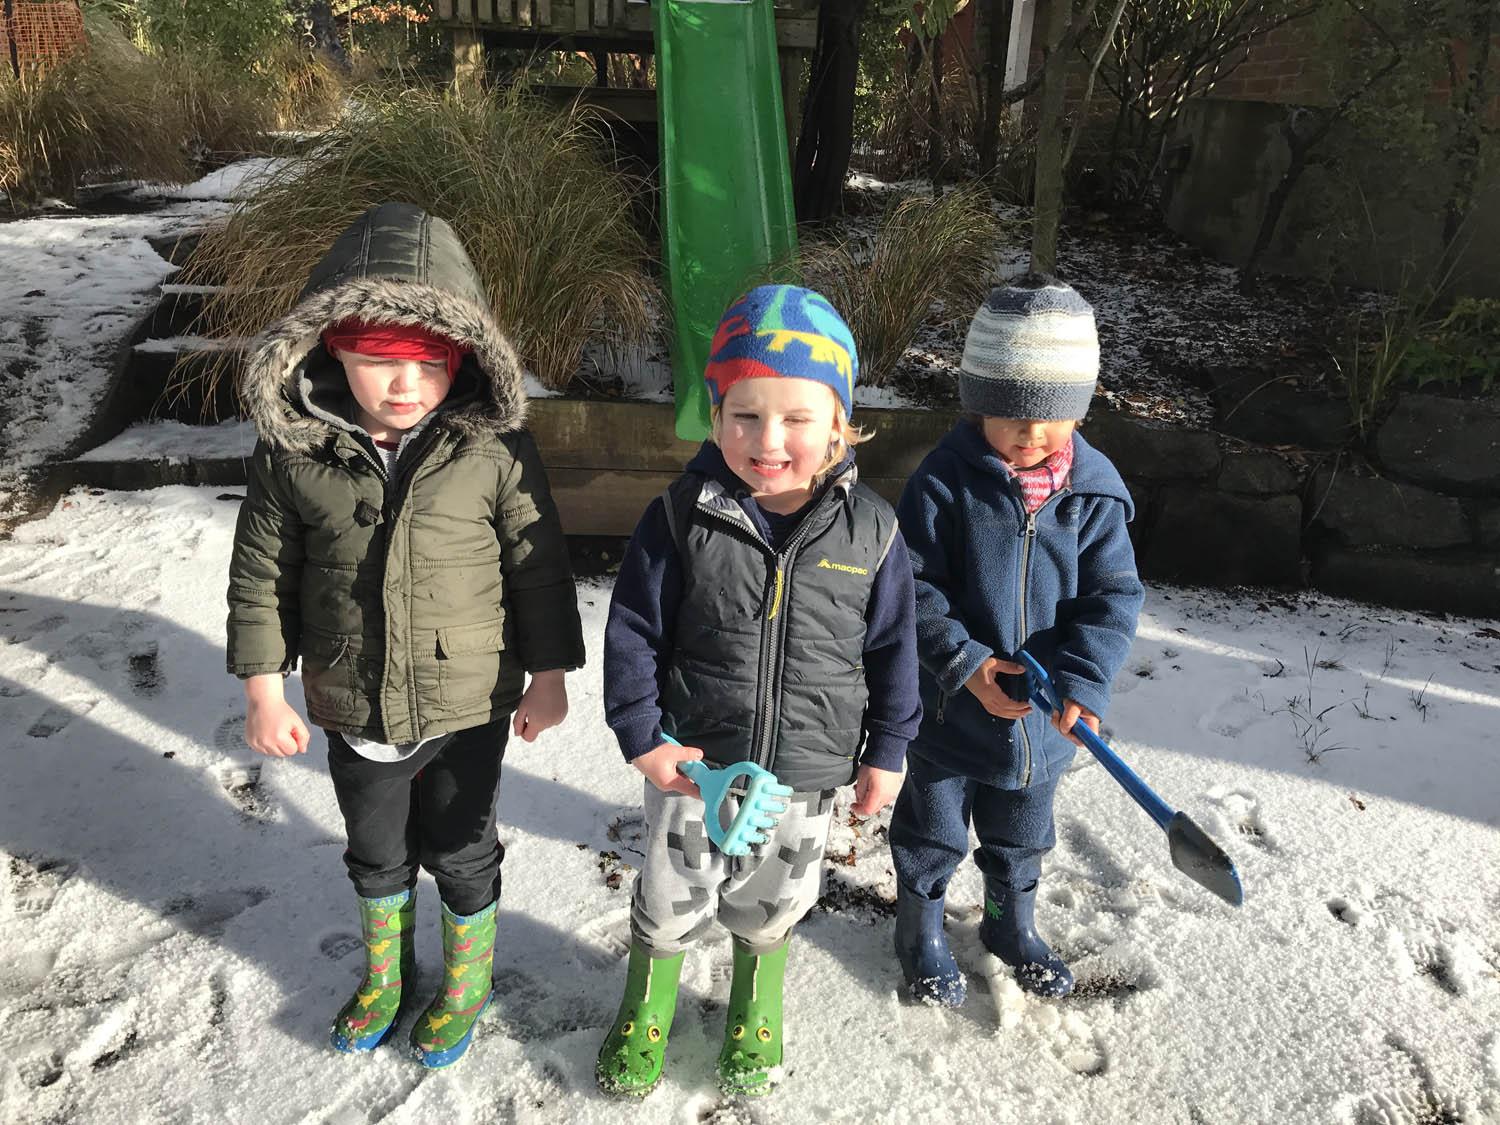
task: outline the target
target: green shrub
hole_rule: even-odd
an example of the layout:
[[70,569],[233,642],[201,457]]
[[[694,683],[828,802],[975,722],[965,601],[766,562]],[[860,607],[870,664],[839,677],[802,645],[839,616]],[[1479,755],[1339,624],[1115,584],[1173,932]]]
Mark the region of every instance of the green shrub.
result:
[[269,52],[278,39],[286,35],[292,23],[285,0],[139,0],[137,7],[144,35],[153,46],[164,54],[209,57],[248,67]]
[[999,226],[986,191],[973,186],[949,191],[939,200],[915,196],[898,202],[885,214],[868,253],[850,244],[805,243],[796,263],[805,284],[822,292],[847,319],[859,349],[862,383],[877,387],[888,382],[922,324],[934,316],[934,304],[941,304],[940,316],[966,322],[990,288],[993,272],[992,260],[999,241]]
[[1402,376],[1419,387],[1432,383],[1456,383],[1474,380],[1483,392],[1489,392],[1500,379],[1500,299],[1460,298],[1445,317],[1418,334],[1406,352],[1402,365]]
[[[500,322],[530,369],[549,387],[565,387],[578,368],[588,340],[643,340],[651,325],[647,309],[656,289],[647,273],[645,241],[632,222],[632,205],[641,187],[611,169],[582,111],[556,112],[518,92],[488,98],[376,91],[361,99],[359,111],[324,134],[310,154],[241,205],[225,227],[202,239],[183,280],[226,283],[207,311],[216,332],[249,338],[292,307],[306,276],[337,234],[367,208],[393,199],[415,204],[453,224],[475,264]],[[226,377],[232,356],[205,377]]]

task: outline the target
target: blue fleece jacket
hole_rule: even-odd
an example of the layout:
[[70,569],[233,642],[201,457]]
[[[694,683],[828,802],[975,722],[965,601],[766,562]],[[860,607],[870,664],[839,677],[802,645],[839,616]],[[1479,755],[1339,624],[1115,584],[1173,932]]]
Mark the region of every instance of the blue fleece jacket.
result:
[[[659,679],[670,665],[670,651],[683,591],[682,564],[660,496],[647,508],[628,546],[615,583],[605,635],[604,686],[606,717],[627,762],[663,743]],[[913,625],[914,601],[912,567],[901,533],[897,533],[876,575],[867,604],[863,660],[869,699],[860,763],[899,772],[921,716],[916,683],[917,658]],[[784,541],[804,512],[784,517],[763,511],[728,467],[718,447],[706,441],[686,471],[709,476],[723,484],[773,547]]]
[[[1072,758],[1074,745],[1050,727],[1038,710],[1019,722],[992,717],[964,684],[989,656],[1011,659],[1023,647],[1049,669],[1061,694],[1102,717],[1107,709],[1112,681],[1128,655],[1144,596],[1126,527],[1134,512],[1129,493],[1112,463],[1076,433],[1070,481],[1030,518],[1025,511],[1019,485],[973,423],[959,422],[923,461],[903,491],[896,513],[912,557],[916,577],[918,650],[924,719],[910,752],[994,787],[1016,789],[1057,777]],[[1001,677],[1013,698],[1024,698],[1020,677]]]

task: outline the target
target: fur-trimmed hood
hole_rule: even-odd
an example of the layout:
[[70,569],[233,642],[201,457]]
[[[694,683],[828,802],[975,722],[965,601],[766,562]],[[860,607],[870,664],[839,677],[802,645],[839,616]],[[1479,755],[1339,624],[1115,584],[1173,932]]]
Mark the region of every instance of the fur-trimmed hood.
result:
[[454,386],[434,421],[469,434],[506,433],[523,428],[527,403],[521,362],[489,310],[483,286],[456,234],[447,223],[407,203],[385,203],[367,211],[341,234],[312,272],[294,308],[254,340],[243,379],[243,397],[260,437],[274,448],[307,454],[323,446],[338,429],[353,430],[351,398],[341,365],[322,346],[320,334],[331,325],[354,316],[367,321],[421,325],[472,349],[457,373]]

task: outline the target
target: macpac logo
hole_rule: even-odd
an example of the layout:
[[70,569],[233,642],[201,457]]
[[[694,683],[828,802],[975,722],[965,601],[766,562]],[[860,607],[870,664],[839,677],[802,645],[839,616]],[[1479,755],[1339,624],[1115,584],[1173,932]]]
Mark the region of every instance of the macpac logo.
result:
[[828,569],[847,573],[867,576],[869,573],[868,569],[840,563],[835,563],[824,557],[817,565],[819,569]]

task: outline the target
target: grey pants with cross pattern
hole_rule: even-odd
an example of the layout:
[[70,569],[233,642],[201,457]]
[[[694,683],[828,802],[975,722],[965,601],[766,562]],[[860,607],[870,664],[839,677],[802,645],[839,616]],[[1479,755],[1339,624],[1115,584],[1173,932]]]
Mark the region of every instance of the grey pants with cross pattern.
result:
[[[833,809],[833,789],[794,794],[767,841],[743,857],[725,857],[708,839],[702,801],[684,794],[663,792],[647,780],[644,803],[647,826],[642,866],[633,888],[632,935],[655,957],[674,956],[705,934],[717,918],[746,953],[762,954],[781,946],[791,929],[815,904],[820,894],[823,860]],[[732,795],[724,801],[723,823],[728,824],[739,807]]]

